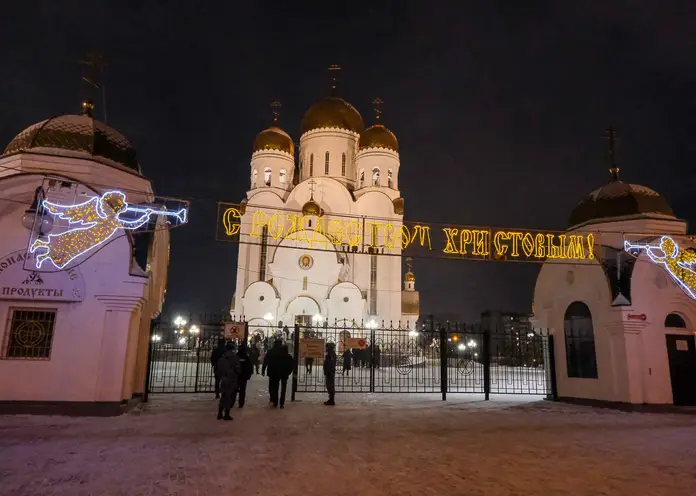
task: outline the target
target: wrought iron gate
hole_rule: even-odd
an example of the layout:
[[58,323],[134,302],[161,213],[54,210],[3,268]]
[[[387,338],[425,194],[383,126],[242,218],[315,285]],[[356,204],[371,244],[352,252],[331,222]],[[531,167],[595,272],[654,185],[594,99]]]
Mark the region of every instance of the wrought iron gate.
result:
[[[337,393],[440,393],[445,400],[448,393],[482,393],[488,398],[490,394],[522,394],[554,396],[555,390],[552,337],[542,333],[523,331],[486,331],[477,326],[444,326],[430,332],[421,330],[370,325],[322,325],[289,327],[249,323],[248,338],[256,346],[269,347],[277,337],[284,340],[295,359],[295,371],[292,377],[292,393],[322,393],[326,391],[323,370],[323,351],[325,343],[334,343],[338,358],[335,384]],[[167,322],[155,323],[151,334],[148,385],[148,393],[190,393],[214,391],[214,376],[210,356],[224,334],[225,323],[233,320],[228,316],[201,316],[195,324],[196,332],[192,332],[190,322],[185,326]]]

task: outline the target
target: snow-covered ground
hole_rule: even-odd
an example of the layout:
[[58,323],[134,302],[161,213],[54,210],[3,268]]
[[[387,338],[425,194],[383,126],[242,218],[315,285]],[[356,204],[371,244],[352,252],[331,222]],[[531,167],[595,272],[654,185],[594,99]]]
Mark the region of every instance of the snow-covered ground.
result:
[[283,410],[267,408],[265,383],[256,375],[249,386],[251,399],[243,411],[233,411],[233,422],[216,421],[213,395],[153,395],[147,408],[116,418],[77,418],[26,416],[0,416],[0,495],[129,495],[351,496],[538,495],[694,495],[696,486],[696,416],[672,414],[638,414],[552,403],[521,396],[496,396],[488,403],[479,395],[455,395],[443,403],[437,394],[412,395],[340,394],[337,407],[322,406],[323,395],[302,395]]

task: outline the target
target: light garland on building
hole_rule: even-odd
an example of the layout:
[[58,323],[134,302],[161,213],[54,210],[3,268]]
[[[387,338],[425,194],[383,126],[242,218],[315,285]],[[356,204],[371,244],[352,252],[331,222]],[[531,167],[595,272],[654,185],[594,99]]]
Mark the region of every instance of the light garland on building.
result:
[[[696,299],[696,273],[693,269],[696,264],[696,254],[680,248],[676,241],[669,236],[662,236],[659,245],[643,244],[634,244],[627,241],[624,242],[624,249],[628,252],[644,250],[650,259],[657,264],[663,265],[666,270],[683,291],[693,299]],[[655,252],[661,252],[662,256],[659,255]]]
[[[100,196],[95,196],[82,203],[71,205],[61,205],[44,200],[42,203],[47,212],[60,219],[68,220],[69,225],[79,224],[83,227],[76,227],[57,234],[49,234],[46,240],[36,239],[29,249],[31,253],[39,252],[35,258],[37,268],[41,268],[44,262],[49,261],[58,269],[63,269],[79,256],[107,242],[120,229],[134,230],[146,224],[152,215],[164,215],[176,217],[181,223],[185,223],[187,218],[187,209],[183,208],[177,211],[159,211],[149,208],[129,207],[124,193],[120,191],[108,191]],[[133,212],[143,214],[134,220],[125,220],[120,217],[129,212]]]

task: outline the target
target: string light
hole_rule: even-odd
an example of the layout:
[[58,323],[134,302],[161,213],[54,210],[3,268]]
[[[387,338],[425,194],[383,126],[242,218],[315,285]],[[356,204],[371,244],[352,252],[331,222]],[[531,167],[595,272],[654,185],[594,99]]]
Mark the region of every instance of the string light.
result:
[[[674,280],[687,295],[696,300],[696,273],[693,269],[696,264],[696,254],[690,251],[681,249],[675,240],[668,236],[662,236],[659,245],[643,244],[634,244],[627,241],[624,242],[624,250],[630,253],[635,250],[639,252],[644,250],[650,259],[655,263],[663,266]],[[662,252],[663,256],[659,256],[655,251]]]
[[[49,234],[46,240],[38,239],[30,246],[30,253],[40,252],[35,257],[36,267],[40,268],[48,259],[57,269],[63,269],[79,256],[106,242],[120,229],[134,230],[147,223],[152,215],[168,215],[177,217],[182,223],[186,221],[186,208],[175,212],[166,210],[158,211],[149,208],[129,207],[124,193],[120,191],[108,191],[100,196],[95,196],[82,203],[71,205],[61,205],[44,200],[42,203],[47,212],[60,219],[67,220],[69,225],[78,224],[82,225],[57,234]],[[120,216],[129,212],[143,213],[140,217],[134,220],[125,220]]]

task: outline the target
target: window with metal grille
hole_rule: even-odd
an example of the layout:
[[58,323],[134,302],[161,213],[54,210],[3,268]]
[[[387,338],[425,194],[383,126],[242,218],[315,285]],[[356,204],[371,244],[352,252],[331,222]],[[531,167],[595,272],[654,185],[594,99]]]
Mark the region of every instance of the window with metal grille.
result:
[[259,272],[259,281],[265,281],[266,275],[267,248],[268,239],[268,227],[269,226],[265,225],[262,230],[261,243],[260,261]]
[[342,176],[346,177],[346,155],[344,152],[342,155]]
[[328,175],[329,173],[329,154],[328,150],[325,154],[325,175]]
[[370,290],[369,315],[377,315],[377,255],[372,254],[370,262]]
[[6,359],[30,359],[49,360],[53,338],[56,310],[11,309],[8,330],[6,334],[2,357]]
[[313,154],[310,154],[309,167],[309,175],[310,177],[313,176],[313,162],[314,162],[313,158]]

